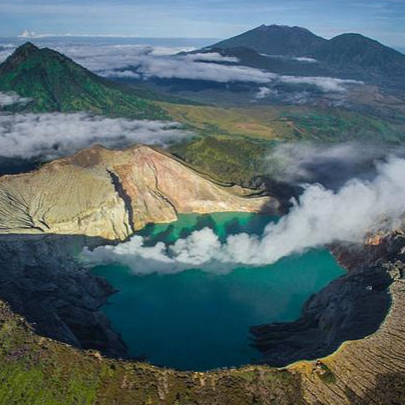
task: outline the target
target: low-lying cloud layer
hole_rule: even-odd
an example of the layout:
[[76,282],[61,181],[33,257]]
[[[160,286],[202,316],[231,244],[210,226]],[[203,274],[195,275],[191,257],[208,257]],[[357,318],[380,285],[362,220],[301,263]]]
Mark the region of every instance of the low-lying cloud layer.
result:
[[388,156],[405,157],[405,148],[384,144],[361,143],[353,141],[339,144],[331,145],[309,142],[283,143],[275,147],[267,157],[268,173],[271,177],[284,182],[296,184],[319,182],[329,187],[336,188],[354,176],[366,179],[376,174],[376,163],[383,161]]
[[264,53],[260,53],[260,55],[270,58],[275,59],[294,60],[299,62],[308,63],[318,63],[318,61],[316,59],[308,57],[298,57],[282,55],[273,55]]
[[96,144],[100,144],[109,147],[121,147],[136,143],[164,146],[192,134],[182,130],[180,124],[155,121],[143,121],[114,118],[108,118],[82,113],[67,114],[61,113],[53,113],[35,114],[30,113],[26,114],[0,114],[0,157],[16,157],[27,159],[42,157],[51,158],[68,155],[82,148]]
[[30,100],[29,98],[25,98],[21,97],[17,94],[15,92],[11,92],[3,93],[5,92],[0,92],[0,108],[16,104],[25,104],[29,102]]
[[[186,52],[194,49],[189,47],[155,47],[144,45],[115,44],[111,45],[92,45],[54,44],[52,48],[68,56],[90,70],[104,77],[137,80],[147,80],[152,78],[167,79],[200,80],[222,83],[240,82],[258,85],[276,85],[280,83],[292,85],[303,85],[314,86],[323,92],[344,93],[349,85],[361,85],[361,82],[330,77],[312,77],[280,75],[271,72],[249,67],[238,65],[238,59],[234,57],[223,56],[216,52],[207,53],[177,54],[181,52]],[[301,58],[303,63],[309,63],[308,58]],[[3,55],[3,59],[9,54],[8,50]]]
[[342,89],[331,93],[329,93],[326,97],[324,93],[328,93],[327,89],[328,85],[325,84],[325,90],[322,94],[322,98],[319,91],[312,91],[312,89],[307,89],[300,91],[291,91],[295,89],[281,89],[276,87],[266,86],[259,87],[251,102],[254,103],[260,101],[268,102],[283,103],[297,105],[318,105],[320,102],[322,106],[335,107],[340,107],[348,105],[346,97],[346,86],[341,83]]
[[330,77],[312,77],[290,76],[283,75],[278,78],[281,82],[291,84],[304,84],[317,86],[325,92],[344,92],[347,85],[358,85],[362,83],[355,80],[341,79]]
[[338,242],[361,243],[368,232],[384,229],[392,229],[399,225],[400,219],[404,214],[405,186],[405,159],[391,158],[388,162],[378,165],[376,177],[371,181],[355,179],[350,180],[336,192],[325,188],[318,184],[309,185],[289,213],[278,222],[269,224],[261,236],[254,236],[243,233],[229,236],[225,243],[221,242],[211,229],[207,228],[195,232],[185,239],[179,239],[174,245],[166,246],[161,242],[152,247],[145,247],[142,236],[135,236],[128,242],[115,246],[98,247],[94,251],[84,250],[83,257],[90,264],[110,263],[117,262],[130,266],[135,273],[143,274],[154,272],[164,273],[181,271],[188,268],[198,267],[208,271],[224,270],[240,265],[260,266],[270,264],[286,256],[296,253],[300,254],[311,248],[316,248]]
[[[162,79],[179,79],[212,81],[221,83],[236,82],[244,82],[258,84],[273,84],[278,82],[296,85],[313,85],[325,92],[344,92],[347,85],[361,84],[361,82],[328,77],[305,77],[281,75],[249,67],[238,65],[238,59],[234,57],[224,56],[214,52],[208,53],[200,53],[177,55],[182,51],[190,51],[192,48],[171,48],[134,45],[107,45],[103,46],[65,46],[57,49],[89,69],[103,76],[110,77],[137,79],[148,79],[154,77]],[[308,63],[307,57],[302,61]]]
[[[238,65],[236,58],[224,57],[217,53],[180,55],[154,55],[150,53],[146,55],[140,55],[135,63],[129,66],[125,66],[124,71],[128,72],[128,78],[133,77],[134,70],[144,79],[149,79],[154,77],[162,79],[179,79],[212,81],[221,83],[236,82],[243,82],[257,84],[261,85],[283,83],[293,85],[306,85],[315,86],[324,92],[346,92],[347,86],[354,85],[360,85],[361,82],[353,80],[347,80],[330,77],[312,77],[280,75],[271,72],[249,67]],[[100,71],[99,74],[110,77],[125,77],[122,68]]]

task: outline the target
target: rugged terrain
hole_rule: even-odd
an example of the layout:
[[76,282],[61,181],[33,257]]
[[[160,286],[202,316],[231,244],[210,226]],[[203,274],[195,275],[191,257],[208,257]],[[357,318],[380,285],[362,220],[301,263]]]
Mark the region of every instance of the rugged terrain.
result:
[[[3,108],[15,112],[46,112],[61,111],[65,112],[84,111],[116,117],[159,119],[170,118],[179,122],[196,135],[192,138],[187,138],[171,146],[170,151],[200,171],[216,179],[247,187],[261,187],[264,183],[262,178],[268,174],[271,163],[266,157],[275,145],[284,141],[342,142],[354,140],[399,143],[403,141],[405,124],[405,105],[397,96],[381,93],[380,87],[372,85],[358,86],[350,91],[342,94],[347,103],[337,106],[335,96],[316,92],[323,100],[319,105],[287,105],[279,100],[256,99],[257,88],[251,83],[237,84],[238,89],[231,91],[234,84],[229,83],[213,92],[202,90],[196,81],[188,81],[186,94],[192,98],[200,99],[209,105],[192,105],[186,100],[180,100],[171,94],[153,101],[154,96],[149,94],[150,80],[142,84],[148,90],[142,93],[97,76],[60,53],[27,43],[16,50],[0,67],[0,92],[13,91],[25,99],[30,99],[27,103],[16,104]],[[286,64],[298,64],[298,75],[304,75],[303,62],[268,58],[251,49],[239,48],[235,55],[242,64],[272,71],[284,74],[295,73],[286,69]],[[0,158],[0,173],[13,173],[34,168],[42,162]],[[305,69],[312,69],[310,74],[320,74],[317,63],[305,63]],[[231,55],[235,48],[217,48],[224,56]],[[258,31],[269,41],[265,31]],[[228,93],[232,93],[231,99],[226,99]],[[294,87],[291,91],[303,91]],[[175,85],[180,90],[182,85]]]
[[233,211],[250,212],[268,211],[275,213],[278,208],[278,202],[273,198],[250,195],[248,190],[214,182],[167,154],[145,146],[137,146],[124,150],[110,150],[97,146],[80,152],[73,156],[54,161],[33,172],[17,175],[8,175],[0,178],[0,234],[44,234],[77,235],[99,237],[109,240],[123,240],[148,223],[170,222],[176,219],[177,213],[195,212],[200,213]]
[[176,219],[178,213],[198,213],[234,211],[277,213],[279,205],[275,198],[255,195],[249,190],[212,181],[166,153],[144,146],[137,146],[122,150],[110,150],[97,146],[82,151],[72,156],[54,161],[37,170],[26,174],[1,176],[0,184],[0,296],[8,301],[14,310],[25,315],[29,321],[36,323],[36,330],[43,335],[83,348],[96,348],[106,354],[114,356],[126,356],[126,347],[119,337],[112,329],[107,319],[98,309],[114,291],[103,279],[92,276],[77,260],[77,256],[85,245],[90,247],[124,240],[148,223],[169,222]]
[[[404,403],[403,379],[405,374],[405,358],[403,354],[405,327],[403,320],[405,297],[403,250],[405,240],[401,233],[388,237],[378,245],[359,247],[353,250],[344,248],[337,252],[350,268],[349,274],[313,297],[304,310],[301,326],[310,317],[317,315],[305,328],[297,328],[296,323],[284,325],[284,332],[289,329],[296,340],[286,351],[290,360],[301,358],[305,346],[314,349],[312,340],[315,336],[319,345],[327,342],[328,338],[343,329],[351,322],[366,323],[374,318],[372,334],[359,340],[347,341],[334,353],[313,352],[308,361],[301,361],[281,369],[260,365],[204,373],[180,372],[151,366],[141,362],[117,360],[104,357],[96,350],[81,351],[70,346],[45,337],[37,323],[29,323],[10,309],[8,304],[0,302],[0,341],[1,375],[0,403],[9,404],[106,404],[150,404],[247,405],[251,404],[276,405],[396,405]],[[32,261],[32,255],[26,255],[25,273],[14,273],[15,265],[8,267],[10,283],[18,284],[25,298],[38,278],[30,278],[28,262]],[[43,271],[42,281],[51,276],[52,271],[58,268],[58,279],[77,277],[80,271],[57,266]],[[378,306],[383,295],[389,298],[388,316],[382,310],[363,321],[364,313],[375,299],[374,308]],[[50,298],[55,287],[52,278],[47,282],[41,281],[36,284],[36,295]],[[278,333],[278,339],[273,335],[273,349],[292,343],[293,339],[285,340],[285,333]],[[97,288],[84,278],[80,278],[82,286],[96,296]],[[48,253],[54,252],[53,257],[58,257],[58,252],[48,236],[42,246],[48,246]],[[76,288],[75,294],[68,290],[64,297],[80,299],[83,290]],[[271,350],[267,348],[265,357],[270,364],[274,361]],[[93,324],[87,331],[97,335],[97,330]],[[363,300],[358,300],[353,292],[361,293]],[[65,247],[70,244],[65,238],[60,245]],[[24,251],[32,254],[34,249],[25,247]],[[307,333],[312,328],[318,329],[315,334]],[[24,255],[19,255],[21,269]],[[358,259],[365,259],[363,265],[359,265]],[[37,302],[27,300],[32,307]],[[72,306],[66,305],[66,310],[72,310]]]
[[[45,165],[33,172],[0,178],[0,404],[31,405],[113,404],[172,405],[404,405],[405,337],[405,238],[402,230],[363,246],[332,246],[332,250],[349,273],[333,282],[307,302],[300,319],[292,323],[253,326],[254,344],[263,351],[263,363],[234,370],[220,370],[204,373],[182,373],[126,358],[126,346],[99,309],[114,291],[104,280],[92,275],[78,263],[77,256],[83,246],[93,247],[125,239],[148,222],[172,222],[178,213],[223,211],[276,212],[280,204],[273,198],[265,197],[231,184],[262,185],[259,175],[264,173],[262,159],[271,145],[283,140],[314,140],[383,139],[398,142],[403,139],[402,107],[396,101],[384,112],[389,118],[335,108],[291,107],[236,109],[167,104],[157,107],[93,75],[59,54],[27,45],[19,50],[0,69],[0,90],[12,90],[34,101],[28,108],[36,112],[89,110],[114,116],[144,117],[160,115],[163,110],[203,135],[171,148],[183,161],[162,151],[142,146],[117,151],[94,147]],[[380,76],[391,59],[377,60],[376,75]],[[354,57],[344,41],[354,42],[347,37],[335,42],[350,52],[344,58]],[[60,88],[55,84],[73,81],[77,86]],[[325,41],[312,38],[317,47],[330,46]],[[273,184],[277,192],[294,193]],[[301,43],[292,38],[295,48],[301,50]],[[297,30],[298,35],[308,38],[308,32]],[[72,76],[81,78],[76,84]]]
[[[104,280],[93,276],[81,267],[75,258],[85,244],[90,247],[124,238],[147,221],[172,220],[178,212],[199,211],[201,203],[221,205],[222,210],[245,210],[276,209],[277,205],[273,199],[258,197],[243,197],[246,191],[213,182],[167,154],[147,147],[137,146],[126,150],[114,151],[96,147],[46,165],[36,172],[12,176],[3,176],[0,181],[3,233],[0,237],[0,297],[4,300],[0,305],[0,346],[1,372],[0,403],[11,404],[151,404],[246,405],[250,404],[297,405],[395,405],[404,403],[403,379],[405,374],[405,358],[403,354],[405,327],[403,320],[405,297],[405,238],[402,230],[384,237],[370,238],[366,246],[332,246],[332,251],[348,269],[348,274],[336,280],[308,301],[299,320],[288,324],[261,325],[251,328],[257,338],[253,343],[263,351],[263,365],[254,365],[235,370],[222,370],[204,373],[185,373],[151,366],[141,361],[116,359],[127,355],[125,345],[99,310],[113,290]],[[151,207],[159,206],[166,217],[158,216]],[[104,218],[104,206],[117,215]],[[80,217],[82,221],[72,221],[70,215]],[[64,222],[54,221],[56,217],[64,218]]]

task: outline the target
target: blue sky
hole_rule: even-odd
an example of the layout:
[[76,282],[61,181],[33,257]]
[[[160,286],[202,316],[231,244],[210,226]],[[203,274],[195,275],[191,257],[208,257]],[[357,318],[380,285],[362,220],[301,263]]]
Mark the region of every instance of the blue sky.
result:
[[15,36],[25,30],[33,31],[39,34],[51,34],[134,35],[144,37],[196,37],[222,38],[229,37],[261,24],[282,24],[303,26],[322,36],[330,37],[343,32],[359,32],[392,46],[405,48],[405,0],[0,0],[0,36]]

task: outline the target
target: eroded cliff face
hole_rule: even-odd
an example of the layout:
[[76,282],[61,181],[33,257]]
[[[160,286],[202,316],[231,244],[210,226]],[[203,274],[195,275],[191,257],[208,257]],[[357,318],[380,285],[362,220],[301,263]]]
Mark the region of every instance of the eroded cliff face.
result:
[[112,356],[127,356],[126,348],[120,337],[112,329],[108,320],[99,309],[113,292],[112,287],[104,280],[94,276],[80,265],[77,256],[84,246],[92,247],[125,239],[148,223],[175,221],[178,213],[232,211],[257,212],[261,210],[274,213],[278,207],[277,201],[271,198],[250,196],[250,192],[241,188],[224,186],[209,180],[169,155],[144,146],[136,146],[129,149],[114,151],[97,146],[80,152],[73,156],[52,162],[33,172],[19,175],[4,176],[0,178],[0,297],[6,300],[16,312],[23,314],[32,323],[39,334],[82,348],[93,348]]
[[[201,373],[197,372],[179,372],[129,360],[125,361],[104,357],[97,351],[85,351],[39,336],[34,324],[29,324],[10,310],[9,306],[0,301],[0,376],[2,383],[0,389],[4,403],[57,403],[62,405],[75,403],[132,405],[137,404],[166,405],[180,404],[211,405],[401,405],[405,403],[404,379],[405,375],[405,321],[405,268],[403,246],[391,252],[388,259],[384,256],[372,261],[361,270],[353,268],[356,278],[362,278],[371,269],[377,273],[384,273],[390,280],[387,291],[391,298],[391,305],[385,320],[373,334],[360,340],[346,342],[333,354],[316,360],[299,362],[282,369],[261,365],[253,365],[240,368]],[[350,284],[356,280],[343,278],[344,282],[335,287],[350,306]],[[44,297],[51,291],[51,286],[42,281]],[[338,295],[332,294],[328,304],[332,306]],[[73,299],[80,297],[82,287],[76,290]],[[95,298],[98,288],[94,289],[87,284]],[[379,292],[366,289],[370,296]],[[302,347],[309,340],[301,340]],[[290,346],[290,350],[297,350],[297,346]],[[28,284],[25,279],[20,288]]]
[[74,156],[54,161],[34,172],[18,175],[4,176],[0,178],[0,234],[50,234],[83,235],[94,237],[101,237],[107,240],[123,240],[148,223],[170,222],[176,219],[178,213],[200,213],[236,211],[243,212],[258,212],[263,211],[274,213],[278,210],[278,202],[273,198],[251,196],[250,191],[237,187],[228,187],[209,180],[172,157],[146,146],[136,146],[125,150],[113,151],[98,146],[81,151]]
[[[314,368],[314,363],[302,362],[289,369],[301,373],[301,384],[304,398],[309,404],[320,405],[397,405],[405,403],[405,388],[404,384],[405,374],[405,324],[404,320],[405,308],[405,266],[402,258],[393,262],[386,261],[380,262],[379,266],[384,270],[391,280],[388,290],[391,300],[389,312],[376,332],[365,338],[358,340],[345,342],[336,353],[322,359],[322,363],[333,378],[324,379]],[[369,291],[371,295],[374,291]]]
[[91,247],[107,242],[101,239],[72,235],[0,235],[0,297],[8,302],[14,311],[25,316],[27,320],[33,324],[38,334],[84,349],[93,348],[111,356],[126,356],[127,352],[125,345],[118,334],[114,332],[108,319],[99,309],[114,291],[105,279],[95,276],[88,271],[82,268],[76,257],[85,245]]
[[319,405],[397,405],[405,403],[405,387],[403,382],[405,377],[405,237],[403,232],[399,230],[390,234],[368,239],[366,245],[335,246],[331,249],[348,270],[348,274],[334,281],[324,289],[312,297],[305,305],[300,319],[292,323],[263,325],[253,328],[257,346],[263,351],[265,364],[284,365],[304,358],[312,361],[299,361],[286,367],[290,372],[300,374],[302,397],[308,404]]

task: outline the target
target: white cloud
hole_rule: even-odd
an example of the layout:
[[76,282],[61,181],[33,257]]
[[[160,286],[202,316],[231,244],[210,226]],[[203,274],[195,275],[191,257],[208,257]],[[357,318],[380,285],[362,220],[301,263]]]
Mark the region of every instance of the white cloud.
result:
[[[194,49],[189,47],[154,47],[146,45],[129,45],[125,44],[105,45],[87,45],[59,44],[51,47],[68,56],[83,66],[99,75],[111,78],[149,79],[154,77],[164,79],[207,80],[221,83],[238,82],[251,83],[259,85],[282,83],[317,86],[322,92],[345,92],[347,86],[355,84],[359,85],[363,83],[352,80],[346,80],[330,77],[308,77],[280,75],[271,72],[244,66],[237,65],[238,58],[223,56],[214,52],[202,54],[194,54],[178,55],[179,52],[187,52]],[[4,59],[10,53],[8,49],[4,54],[0,53],[0,57]]]
[[113,70],[117,69],[124,70],[133,67],[139,66],[145,59],[152,58],[162,58],[174,55],[181,52],[189,52],[195,49],[192,47],[166,47],[162,46],[154,47],[147,45],[116,44],[110,45],[69,45],[62,44],[52,48],[68,56],[83,66],[97,73],[101,73],[106,70]]
[[276,76],[275,74],[248,67],[235,65],[231,66],[212,63],[199,62],[193,60],[189,61],[180,57],[174,58],[147,58],[141,61],[140,65],[138,66],[137,71],[143,74],[146,78],[155,77],[163,79],[169,79],[176,78],[181,79],[214,81],[223,83],[234,82],[247,82],[263,84],[270,83]]
[[[214,53],[206,54],[203,58],[202,54],[196,54],[183,56],[173,55],[166,55],[162,56],[151,53],[140,55],[131,64],[126,66],[135,68],[137,73],[141,73],[144,78],[148,78],[155,77],[163,79],[172,79],[205,80],[223,83],[234,82],[243,82],[259,84],[267,84],[280,82],[291,84],[303,84],[316,86],[321,90],[325,92],[345,92],[347,85],[362,84],[362,82],[351,80],[347,80],[329,77],[312,77],[280,75],[270,72],[234,64],[239,60],[231,57],[224,57],[219,54]],[[108,77],[125,77],[119,70],[114,75],[114,70],[108,69]],[[132,71],[127,69],[128,77],[132,76]],[[233,65],[220,64],[226,62]]]
[[152,145],[166,145],[191,135],[191,133],[182,130],[180,124],[155,121],[143,121],[95,116],[85,113],[64,114],[60,113],[48,113],[44,114],[0,114],[0,157],[19,157],[28,159],[38,157],[52,158],[70,154],[78,150],[95,144],[99,144],[109,147],[119,147],[137,143],[142,143]]
[[138,35],[131,35],[109,34],[76,34],[72,33],[58,34],[46,33],[48,34],[38,34],[34,31],[24,30],[17,36],[20,38],[30,38],[34,39],[49,38],[79,37],[82,38],[86,37],[91,38],[138,38]]
[[206,53],[197,53],[185,55],[184,57],[186,60],[195,61],[216,62],[222,62],[235,63],[239,62],[239,59],[235,57],[225,56],[220,55],[219,53],[213,52],[210,52]]
[[325,92],[346,92],[346,85],[359,85],[364,83],[359,81],[354,80],[333,78],[331,77],[310,77],[292,76],[282,75],[279,80],[285,83],[296,84],[308,84],[316,86],[323,90]]
[[313,63],[317,63],[318,61],[316,59],[307,57],[293,57],[292,59],[300,62]]
[[269,173],[273,178],[289,183],[298,184],[305,182],[311,183],[316,181],[320,181],[320,178],[329,175],[334,179],[347,179],[355,175],[358,176],[362,173],[367,174],[373,171],[373,166],[379,161],[384,160],[388,155],[405,156],[405,151],[402,147],[368,143],[349,142],[331,145],[309,142],[296,142],[294,143],[283,143],[275,147],[267,157],[267,162]]
[[30,100],[29,98],[25,98],[21,97],[16,93],[15,92],[11,92],[3,93],[5,92],[0,92],[0,108],[6,106],[8,106],[16,104],[25,104],[29,102]]
[[266,83],[274,76],[256,69],[239,66],[219,65],[217,62],[236,63],[238,58],[224,57],[217,53],[176,55],[180,52],[190,51],[192,48],[181,48],[155,47],[139,45],[108,45],[106,46],[72,46],[55,48],[70,57],[87,68],[103,76],[122,78],[136,78],[135,73],[141,74],[145,78],[155,77],[164,78],[174,78],[200,80],[208,80],[220,82],[238,81]]
[[[320,96],[318,92],[312,92],[306,89],[301,91],[295,91],[291,88],[285,89],[266,87],[260,87],[256,93],[253,96],[252,103],[256,102],[260,100],[270,100],[288,104],[299,105],[318,105],[318,103],[323,106],[340,107],[347,104],[346,95],[346,87],[338,91],[333,91],[333,97],[325,98]],[[328,92],[326,87],[323,92]]]
[[141,75],[133,71],[129,70],[118,71],[116,70],[108,70],[101,72],[101,76],[109,78],[120,78],[135,79],[139,80],[143,77]]
[[7,57],[11,55],[14,50],[14,48],[8,48],[1,45],[0,48],[0,63],[2,63]]
[[[157,273],[172,274],[203,265],[205,270],[210,269],[209,265],[213,258],[221,248],[221,244],[218,238],[211,229],[205,228],[201,230],[193,232],[187,239],[181,239],[171,246],[166,246],[162,241],[151,247],[144,246],[144,238],[138,235],[131,238],[128,242],[122,243],[116,246],[103,246],[91,251],[85,247],[80,258],[89,265],[100,264],[105,264],[117,262],[128,266],[137,274],[148,274]],[[230,269],[228,265],[215,265],[215,271],[226,272]]]
[[276,97],[278,96],[278,92],[275,90],[271,89],[267,87],[260,87],[255,95],[255,98],[259,99],[263,99],[272,96]]
[[272,223],[267,226],[261,236],[253,236],[243,233],[229,236],[225,243],[221,243],[212,230],[207,228],[193,233],[186,239],[180,239],[173,245],[169,246],[159,243],[152,247],[144,247],[142,237],[136,236],[129,241],[115,246],[98,247],[93,252],[85,248],[81,256],[90,264],[118,262],[128,265],[137,273],[166,272],[176,272],[189,268],[198,267],[208,271],[230,269],[238,265],[260,266],[273,263],[283,257],[296,253],[302,253],[311,248],[318,248],[335,242],[361,243],[369,232],[384,229],[393,229],[400,224],[400,218],[405,214],[405,176],[405,159],[392,158],[388,162],[378,166],[378,175],[371,181],[352,179],[336,192],[326,189],[318,184],[309,185],[303,194],[286,216],[282,217],[278,223]]
[[318,62],[316,59],[308,57],[300,57],[281,55],[274,55],[262,53],[259,54],[268,58],[279,59],[290,60],[294,60],[299,62],[310,63],[316,63]]
[[311,99],[311,93],[307,91],[291,92],[284,92],[267,87],[260,87],[258,91],[254,96],[256,100],[269,99],[277,100],[284,103],[300,105],[316,101]]
[[[156,57],[148,55],[137,59],[136,72],[141,73],[144,78],[156,77],[162,79],[172,79],[205,80],[223,83],[234,82],[242,82],[260,84],[267,84],[280,82],[289,84],[310,85],[315,86],[325,92],[345,92],[347,85],[359,85],[363,82],[352,80],[347,80],[330,77],[312,77],[280,75],[274,73],[240,65],[229,65],[203,62],[196,58],[176,56],[168,57]],[[219,55],[215,57],[217,62],[230,62]],[[109,77],[113,77],[114,71],[108,70]],[[119,70],[115,77],[123,77]]]
[[36,35],[34,31],[24,30],[23,30],[21,34],[18,36],[21,38],[36,38]]

